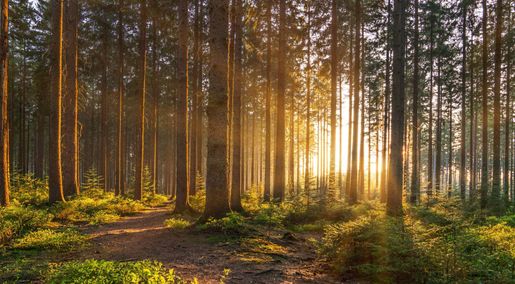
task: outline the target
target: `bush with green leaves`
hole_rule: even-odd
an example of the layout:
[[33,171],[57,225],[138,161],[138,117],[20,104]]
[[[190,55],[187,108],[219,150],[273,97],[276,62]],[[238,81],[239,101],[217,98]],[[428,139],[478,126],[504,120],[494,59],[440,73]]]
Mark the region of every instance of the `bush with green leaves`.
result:
[[177,218],[173,217],[166,220],[165,220],[164,224],[167,228],[176,229],[180,229],[178,230],[189,228],[187,227],[191,226],[191,222],[188,221],[182,218]]
[[24,249],[26,250],[31,249],[40,250],[49,249],[53,250],[66,251],[74,248],[81,247],[85,244],[86,236],[82,235],[76,230],[69,228],[61,230],[42,229],[28,233],[14,242],[12,247],[16,249]]
[[6,244],[13,239],[21,236],[32,231],[42,227],[52,220],[53,216],[43,209],[36,209],[32,207],[11,206],[7,208],[0,208],[0,245]]
[[47,283],[75,283],[79,284],[98,283],[153,283],[157,284],[164,283],[176,284],[188,283],[176,275],[174,269],[166,269],[161,262],[147,260],[134,262],[119,262],[100,260],[94,260],[92,259],[81,262],[68,262],[54,268],[54,271],[48,276]]
[[39,206],[44,204],[48,202],[48,187],[47,182],[48,181],[36,178],[31,174],[24,175],[14,172],[11,178],[11,191],[10,193],[13,205],[26,205]]
[[355,281],[359,279],[370,282],[441,283],[469,282],[476,283],[510,283],[515,275],[515,229],[505,223],[487,224],[463,210],[459,209],[453,200],[436,202],[428,206],[409,208],[403,218],[388,217],[379,211],[369,210],[356,218],[349,221],[327,226],[320,247],[320,252],[328,261],[334,270],[345,279]]
[[197,225],[199,229],[205,231],[218,233],[222,233],[226,235],[231,235],[235,236],[246,235],[253,231],[252,226],[249,225],[241,214],[234,212],[230,212],[225,217],[218,219],[209,218],[204,224]]

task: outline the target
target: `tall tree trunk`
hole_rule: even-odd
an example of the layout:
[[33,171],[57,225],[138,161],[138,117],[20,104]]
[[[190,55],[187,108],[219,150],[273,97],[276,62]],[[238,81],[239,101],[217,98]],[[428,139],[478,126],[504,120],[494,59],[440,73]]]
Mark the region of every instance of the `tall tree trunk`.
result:
[[488,190],[488,180],[489,176],[488,171],[488,84],[488,36],[487,32],[488,10],[486,0],[482,0],[483,15],[482,24],[482,34],[483,38],[482,49],[482,88],[481,92],[482,96],[482,152],[481,175],[480,198],[480,205],[481,209],[485,209],[487,204]]
[[0,49],[0,62],[1,98],[0,119],[1,117],[0,132],[0,160],[1,158],[0,167],[0,206],[10,206],[10,172],[9,149],[9,124],[8,101],[8,40],[8,0],[2,0],[1,12]]
[[308,18],[307,23],[307,51],[306,84],[306,129],[305,160],[304,164],[305,170],[305,175],[304,188],[306,192],[307,200],[307,204],[309,207],[310,187],[311,180],[310,171],[310,161],[311,157],[310,153],[311,131],[311,11],[309,3],[308,4],[306,13]]
[[124,0],[119,0],[118,5],[118,24],[117,28],[118,38],[118,88],[117,92],[118,94],[118,110],[117,133],[117,148],[116,152],[117,156],[116,180],[115,193],[117,195],[123,195],[125,192],[125,162],[124,147],[125,143],[124,141],[125,137],[124,128],[124,82],[123,78],[124,70],[124,29],[123,18]]
[[500,159],[501,155],[501,107],[500,103],[501,91],[501,60],[502,30],[503,22],[502,24],[503,15],[502,0],[496,0],[496,13],[495,36],[494,75],[494,121],[493,128],[494,126],[493,149],[493,177],[491,197],[491,207],[495,214],[500,214],[502,209],[500,200],[501,190],[501,163]]
[[286,20],[286,5],[285,0],[279,0],[279,36],[278,59],[278,83],[276,124],[276,133],[275,158],[274,183],[274,189],[273,196],[275,201],[283,202],[285,189],[285,107],[286,75],[286,64],[285,60],[286,52],[286,41],[287,37]]
[[390,81],[390,42],[391,20],[391,0],[388,0],[387,13],[387,24],[386,51],[385,82],[384,105],[384,119],[382,143],[381,173],[380,200],[382,202],[386,202],[387,198],[387,190],[388,166],[389,153],[388,152],[390,147],[388,138],[390,130],[389,131],[390,115],[390,98],[391,94]]
[[[505,147],[504,158],[503,189],[504,205],[507,206],[509,205],[510,190],[510,174],[513,170],[513,168],[510,169],[511,164],[510,149],[513,150],[510,144],[512,140],[511,132],[512,112],[513,108],[511,98],[512,94],[510,93],[511,65],[511,45],[508,44],[506,48],[506,53],[505,57],[506,65],[506,106],[505,129]],[[508,13],[508,22],[511,23],[511,9]],[[508,30],[508,34],[511,34],[511,25],[509,25]],[[514,198],[512,194],[512,199]]]
[[63,8],[64,10],[63,0],[52,0],[51,4],[52,22],[52,34],[50,52],[51,80],[50,126],[49,153],[49,202],[52,203],[59,201],[64,201],[62,173],[61,160],[61,119],[62,107],[61,103],[62,97],[62,57],[63,47],[62,42],[63,20]]
[[[469,197],[470,201],[474,201],[476,198],[476,149],[477,141],[476,137],[477,131],[476,123],[477,113],[475,105],[476,103],[475,99],[474,84],[474,56],[470,56],[469,70],[470,76],[470,89],[469,93],[470,115],[470,121],[469,138],[470,142],[469,149],[469,154],[470,158],[469,162],[470,172],[470,180]],[[474,46],[475,45],[471,44],[470,53],[473,54],[474,52]],[[471,33],[471,43],[473,43],[473,33]]]
[[[152,136],[152,160],[151,170],[152,178],[152,187],[153,193],[156,193],[158,189],[158,147],[159,125],[159,98],[160,92],[159,83],[159,69],[158,38],[158,24],[159,24],[156,14],[152,18],[152,89]],[[153,0],[153,5],[156,10],[158,9],[157,5],[157,1]]]
[[433,173],[434,169],[433,152],[433,92],[434,84],[433,76],[434,54],[434,18],[431,10],[430,19],[430,42],[429,55],[430,59],[429,62],[430,66],[429,77],[430,82],[429,87],[429,99],[428,138],[428,165],[427,169],[428,173],[428,179],[427,194],[428,198],[431,198],[433,194]]
[[228,159],[228,145],[229,147],[228,134],[229,123],[228,116],[228,86],[227,82],[228,66],[227,62],[228,52],[228,38],[227,34],[228,28],[228,0],[209,0],[208,4],[209,18],[210,71],[209,74],[209,102],[207,107],[208,123],[208,128],[218,130],[210,132],[208,143],[207,171],[206,190],[206,205],[203,218],[205,221],[210,217],[220,218],[225,216],[230,210],[229,204],[228,173],[229,166]]
[[235,55],[234,60],[234,78],[233,101],[233,128],[232,133],[233,137],[232,170],[231,204],[231,209],[234,211],[243,211],[243,208],[241,204],[242,180],[242,174],[241,155],[242,151],[241,147],[242,137],[242,90],[242,83],[243,71],[242,67],[243,53],[243,29],[242,22],[243,13],[242,0],[235,0],[235,19],[234,24],[235,36],[234,51]]
[[78,36],[78,26],[79,8],[77,0],[68,0],[65,8],[66,22],[66,27],[64,31],[65,53],[65,64],[66,68],[64,100],[63,112],[64,114],[63,128],[64,132],[63,141],[63,188],[65,196],[71,196],[75,194],[79,194],[78,167],[78,152],[79,148],[78,133],[78,64],[78,48],[77,44]]
[[435,173],[435,190],[437,194],[440,192],[441,186],[441,178],[442,146],[442,103],[443,97],[442,93],[441,62],[441,54],[438,54],[437,63],[437,107],[436,130],[436,150]]
[[460,174],[459,178],[460,182],[460,196],[463,201],[466,197],[466,69],[467,59],[466,55],[467,41],[466,33],[467,9],[467,1],[462,1],[462,43],[462,64],[461,77],[462,81],[461,88],[461,129],[460,162]]
[[349,203],[354,205],[357,201],[358,185],[358,141],[359,137],[358,132],[359,110],[360,102],[360,71],[361,65],[360,54],[361,43],[360,38],[361,30],[360,32],[361,22],[361,1],[357,0],[355,3],[355,26],[354,24],[355,31],[354,54],[354,73],[353,80],[354,96],[353,105],[353,118],[352,131],[353,135],[352,139],[351,162],[351,174],[349,196]]
[[108,94],[108,57],[107,55],[109,47],[109,28],[107,23],[102,23],[102,48],[103,50],[101,58],[102,67],[101,86],[102,99],[101,100],[101,113],[100,130],[101,128],[100,137],[101,141],[100,146],[99,173],[102,178],[103,188],[106,192],[108,189],[109,179],[108,150],[108,132],[109,134],[108,125],[108,116],[109,110],[108,101],[109,103]]
[[419,200],[420,193],[419,170],[419,133],[418,113],[419,101],[418,95],[419,93],[419,16],[418,12],[419,6],[419,0],[415,0],[415,26],[413,44],[414,51],[413,89],[413,99],[412,130],[413,137],[412,161],[411,191],[410,200],[411,204],[416,204]]
[[272,130],[271,125],[271,62],[272,27],[271,18],[272,17],[271,13],[273,0],[267,0],[266,8],[267,26],[267,36],[266,59],[266,84],[265,107],[265,125],[266,129],[265,154],[265,175],[264,196],[263,198],[265,202],[270,201],[271,191],[271,134]]
[[192,82],[192,105],[191,114],[192,122],[191,120],[190,143],[190,195],[195,195],[197,190],[196,178],[197,176],[197,164],[198,160],[197,157],[198,151],[197,138],[199,123],[199,118],[198,114],[199,110],[199,97],[198,93],[200,88],[198,79],[200,66],[199,64],[200,58],[200,8],[201,3],[200,0],[195,0],[195,19],[194,26],[193,59]]
[[138,140],[136,146],[136,179],[134,199],[141,200],[143,196],[144,161],[145,153],[144,149],[145,147],[145,114],[146,92],[146,83],[147,43],[146,39],[147,23],[147,7],[146,0],[140,0],[140,14],[139,56],[138,85],[139,105],[140,109],[139,114],[139,121],[137,129],[138,130],[137,137]]
[[338,52],[337,48],[338,38],[338,21],[337,0],[332,0],[331,17],[331,102],[330,125],[331,132],[330,133],[331,137],[330,154],[329,187],[329,191],[333,191],[336,187],[336,174],[335,170],[336,160],[336,138],[337,134],[336,132],[337,92],[337,76],[338,72],[337,68],[338,64]]
[[387,214],[395,216],[402,214],[402,205],[403,155],[402,157],[404,130],[404,121],[405,77],[404,73],[405,63],[405,32],[406,12],[407,0],[394,0],[393,23],[393,27],[392,31],[393,37],[393,47],[392,45],[393,54],[392,115],[391,142],[391,151],[389,165],[388,185]]
[[179,30],[178,51],[177,66],[178,86],[177,115],[178,122],[177,129],[177,194],[175,212],[179,213],[189,209],[189,204],[188,200],[189,192],[189,184],[190,184],[188,172],[189,168],[188,149],[188,65],[188,0],[180,0],[178,3]]

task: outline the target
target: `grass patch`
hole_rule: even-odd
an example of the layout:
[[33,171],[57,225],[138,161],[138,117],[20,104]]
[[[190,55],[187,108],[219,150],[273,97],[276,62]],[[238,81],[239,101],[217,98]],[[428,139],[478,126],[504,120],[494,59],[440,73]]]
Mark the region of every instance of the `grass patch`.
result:
[[187,227],[191,226],[191,222],[190,222],[186,220],[185,219],[172,217],[164,221],[164,225],[168,228],[181,230],[184,229],[189,228]]
[[15,241],[12,248],[28,250],[26,249],[44,250],[48,249],[62,251],[70,250],[74,248],[85,246],[86,237],[82,235],[77,231],[72,229],[66,229],[61,231],[48,229],[42,229],[37,231],[34,231]]
[[53,269],[47,279],[47,283],[140,283],[188,283],[175,274],[174,269],[166,269],[162,263],[155,261],[121,262],[98,260],[92,260],[80,262],[71,262],[65,263]]

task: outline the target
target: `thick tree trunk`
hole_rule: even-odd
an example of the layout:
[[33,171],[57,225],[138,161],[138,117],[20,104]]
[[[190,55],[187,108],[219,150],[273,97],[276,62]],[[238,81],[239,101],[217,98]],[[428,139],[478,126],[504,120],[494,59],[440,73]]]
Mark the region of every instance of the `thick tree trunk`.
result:
[[491,198],[490,196],[491,207],[494,213],[500,214],[502,210],[501,201],[501,159],[501,106],[500,102],[501,92],[501,60],[502,55],[501,53],[502,37],[503,15],[502,0],[496,0],[496,13],[495,36],[494,72],[494,100],[493,109],[494,113],[493,154],[493,176]]
[[197,191],[197,185],[196,181],[197,173],[197,164],[198,160],[197,156],[198,152],[197,138],[199,123],[199,118],[198,114],[199,110],[199,97],[198,93],[200,88],[198,79],[200,66],[199,64],[200,58],[200,8],[201,3],[200,0],[195,0],[195,13],[194,32],[193,55],[192,85],[192,99],[190,140],[190,190],[190,195],[195,195]]
[[138,82],[138,87],[139,105],[140,109],[139,114],[139,120],[137,130],[138,130],[137,137],[135,163],[136,161],[136,178],[134,200],[142,200],[144,187],[143,180],[144,176],[145,138],[145,114],[146,92],[146,81],[147,45],[146,37],[147,25],[147,7],[146,0],[140,0],[140,20],[139,27],[140,25],[139,44],[139,59]]
[[331,99],[330,104],[331,102],[330,125],[330,131],[331,138],[330,143],[330,160],[329,183],[329,191],[334,191],[336,187],[336,173],[335,169],[336,161],[336,138],[337,134],[336,131],[337,93],[337,76],[338,72],[337,68],[338,64],[338,21],[337,0],[332,0],[331,15]]
[[283,202],[285,190],[285,111],[285,103],[286,81],[287,72],[286,71],[286,41],[287,37],[286,20],[286,5],[285,0],[279,0],[279,36],[278,59],[278,89],[276,107],[277,108],[276,123],[276,133],[275,158],[274,181],[274,187],[273,196],[275,201]]
[[482,96],[482,152],[481,175],[480,198],[480,205],[481,209],[485,209],[487,204],[489,176],[488,171],[488,84],[488,45],[487,22],[488,12],[486,0],[482,0],[483,15],[482,24],[482,34],[483,38],[482,49],[482,88],[481,92]]
[[355,22],[354,26],[355,30],[354,55],[354,66],[353,86],[354,90],[353,109],[352,138],[351,161],[351,172],[349,194],[349,204],[355,204],[358,199],[358,159],[358,143],[359,139],[358,130],[359,113],[360,99],[360,71],[361,65],[360,54],[361,43],[360,38],[361,30],[360,32],[361,22],[361,1],[357,0],[355,3]]
[[309,5],[307,8],[308,19],[307,22],[307,51],[306,84],[306,129],[305,160],[304,165],[305,169],[305,173],[304,188],[306,192],[307,202],[307,206],[309,206],[310,196],[310,185],[311,181],[310,170],[310,156],[311,128],[311,10]]
[[266,84],[265,107],[265,124],[266,130],[265,151],[265,175],[264,196],[263,198],[265,202],[270,201],[271,193],[271,134],[272,130],[271,125],[271,61],[272,28],[271,17],[272,4],[273,0],[267,0],[266,8],[267,26],[267,35],[266,68]]
[[178,121],[177,130],[177,194],[175,212],[179,213],[189,209],[188,199],[190,182],[188,173],[189,167],[188,146],[188,5],[187,0],[181,0],[178,2],[179,32],[179,48],[177,61],[178,65],[177,69],[178,85],[177,116]]
[[10,206],[10,172],[9,149],[9,123],[8,100],[8,39],[8,0],[2,0],[0,26],[1,24],[0,37],[0,73],[1,95],[1,99],[0,118],[1,120],[0,129],[0,206]]
[[65,86],[63,112],[64,116],[63,127],[64,132],[63,139],[63,188],[65,196],[71,196],[79,193],[78,168],[78,152],[79,148],[78,133],[78,50],[77,42],[78,40],[78,25],[79,9],[77,0],[68,0],[65,8],[66,22],[66,27],[64,31],[65,53],[65,79],[64,77]]
[[124,149],[125,141],[124,143],[125,136],[124,125],[124,82],[123,78],[124,74],[124,31],[123,16],[124,0],[119,0],[118,7],[118,24],[117,28],[118,38],[118,87],[117,91],[118,97],[118,105],[117,132],[116,167],[115,195],[123,195],[125,192],[125,153]]
[[380,202],[386,202],[387,196],[387,190],[388,166],[389,152],[390,147],[389,143],[390,113],[390,98],[391,94],[390,79],[390,34],[391,26],[390,28],[391,18],[391,0],[388,0],[387,13],[387,24],[386,51],[385,82],[384,105],[384,123],[383,128],[382,147],[381,170]]
[[418,12],[419,6],[419,0],[415,0],[415,26],[413,44],[414,51],[413,74],[413,99],[412,130],[413,135],[412,164],[411,189],[410,202],[415,205],[419,200],[420,195],[419,168],[418,169],[419,163],[419,133],[418,114],[419,100],[418,96],[419,92],[419,16]]
[[62,173],[61,160],[61,119],[62,107],[61,103],[62,97],[62,57],[63,47],[62,42],[63,20],[63,0],[52,0],[51,4],[52,24],[52,34],[50,52],[51,80],[50,126],[49,153],[49,202],[52,203],[59,201],[64,201]]
[[402,182],[403,170],[403,155],[402,157],[404,130],[404,121],[405,77],[404,73],[405,63],[405,36],[406,12],[407,0],[394,0],[393,23],[392,36],[393,34],[393,47],[392,45],[393,54],[392,115],[391,142],[391,149],[389,169],[388,182],[387,214],[395,216],[402,214],[402,190],[403,186]]
[[234,55],[235,53],[234,62],[233,109],[233,124],[232,137],[233,141],[232,162],[232,174],[231,200],[230,204],[233,211],[243,211],[243,208],[241,204],[242,180],[243,169],[241,164],[242,140],[242,96],[243,88],[242,83],[243,71],[242,67],[243,53],[243,20],[242,22],[243,13],[242,0],[235,0],[235,15],[234,28],[235,32]]
[[208,128],[218,130],[210,132],[208,142],[207,172],[206,187],[206,205],[203,218],[205,221],[210,217],[219,218],[223,217],[230,211],[229,202],[228,177],[229,170],[228,155],[228,145],[229,147],[228,134],[229,123],[228,116],[228,89],[227,82],[228,66],[227,62],[228,52],[228,0],[209,0],[208,4],[209,18],[210,71],[209,74],[209,101],[207,109],[208,121]]
[[460,158],[460,174],[459,178],[460,184],[460,196],[463,201],[466,197],[466,69],[467,59],[466,55],[467,41],[466,33],[467,9],[468,6],[466,1],[462,1],[462,64],[461,77],[462,81],[461,88],[461,125]]

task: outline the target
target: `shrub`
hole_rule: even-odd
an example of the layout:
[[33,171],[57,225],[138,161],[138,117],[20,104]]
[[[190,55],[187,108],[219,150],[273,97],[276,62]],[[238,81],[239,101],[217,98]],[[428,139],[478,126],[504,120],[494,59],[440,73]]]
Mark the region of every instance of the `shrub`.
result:
[[85,237],[75,230],[71,229],[67,229],[60,231],[48,229],[42,229],[35,231],[31,232],[19,239],[14,242],[13,247],[17,249],[35,249],[39,250],[46,249],[53,249],[63,251],[69,250],[76,247],[82,247],[85,243]]
[[198,226],[199,230],[222,233],[226,235],[245,235],[249,234],[252,230],[251,226],[246,223],[244,217],[238,213],[233,212],[228,214],[225,218],[216,219],[210,218],[207,222]]
[[5,244],[15,238],[46,225],[52,218],[52,215],[45,210],[35,209],[31,207],[26,207],[13,206],[6,208],[0,208],[0,245]]
[[169,228],[176,229],[184,229],[190,226],[191,224],[190,222],[181,218],[170,218],[166,220],[165,219],[164,225]]
[[164,195],[151,193],[149,194],[145,194],[144,198],[143,199],[143,204],[146,206],[154,207],[161,206],[168,202],[168,197]]
[[11,187],[11,197],[13,204],[26,205],[31,205],[38,206],[43,204],[48,201],[48,188],[47,181],[45,180],[35,178],[32,174],[22,175],[18,173],[14,172],[11,178],[12,182]]
[[290,209],[290,207],[286,204],[282,204],[269,203],[265,204],[262,204],[257,211],[253,217],[253,221],[258,224],[277,227],[278,226],[282,226],[285,219]]
[[155,261],[119,262],[100,260],[88,260],[81,262],[69,262],[57,267],[49,276],[47,282],[50,283],[138,283],[187,283],[176,275],[173,269],[165,269],[162,263]]

